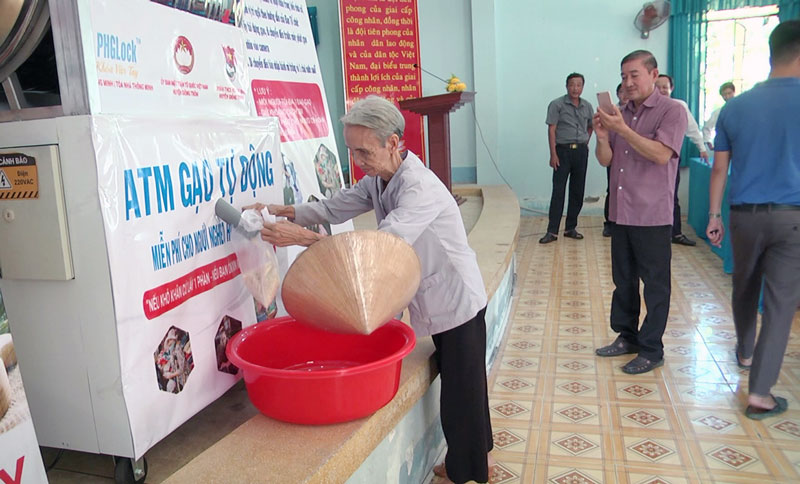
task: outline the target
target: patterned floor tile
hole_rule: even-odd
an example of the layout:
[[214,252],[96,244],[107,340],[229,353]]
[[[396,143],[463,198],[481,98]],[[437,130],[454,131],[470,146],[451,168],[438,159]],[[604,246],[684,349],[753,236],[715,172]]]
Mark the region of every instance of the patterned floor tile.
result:
[[586,397],[595,399],[598,397],[597,386],[597,382],[588,380],[565,378],[555,378],[554,395],[556,396],[579,397]]
[[537,353],[542,353],[542,343],[533,338],[509,338],[506,348],[506,352]]
[[530,356],[522,357],[512,355],[510,356],[503,356],[502,361],[501,368],[508,369],[512,369],[529,372],[537,372],[539,368],[539,358]]
[[625,401],[639,401],[662,402],[664,397],[658,385],[653,383],[638,383],[627,381],[612,381],[613,389],[613,394],[616,400]]
[[531,396],[535,394],[537,379],[530,376],[521,377],[509,375],[510,376],[501,376],[496,379],[492,392],[509,393]]
[[595,363],[594,359],[567,357],[556,357],[556,373],[567,373],[579,375],[595,374]]
[[625,456],[626,462],[634,462],[667,465],[682,465],[676,442],[670,439],[629,436],[623,436]]
[[727,409],[688,409],[679,412],[682,425],[687,435],[698,436],[709,436],[714,435],[734,437],[744,437],[749,435],[743,425],[741,413]]
[[555,423],[561,422],[562,423],[589,425],[601,425],[600,409],[597,405],[593,405],[570,403],[554,403],[552,414],[552,422]]
[[562,323],[558,325],[558,337],[561,338],[575,337],[586,338],[591,338],[594,332],[592,326],[574,324],[566,323]]
[[595,459],[602,463],[604,456],[604,452],[602,447],[603,437],[597,434],[560,432],[554,430],[550,435],[550,444],[547,452],[550,457],[564,457],[568,458],[579,457],[583,459]]
[[523,452],[527,449],[527,440],[518,430],[503,428],[495,428],[493,431],[493,438],[494,448],[501,451],[517,450]]
[[490,410],[490,415],[492,419],[496,419],[516,421],[530,421],[532,403],[529,402],[509,400],[500,400],[490,398],[489,404]]
[[674,430],[671,425],[670,418],[667,414],[667,409],[660,407],[648,407],[621,405],[612,405],[611,408],[614,415],[614,421],[618,423],[623,432],[627,429],[646,429],[650,431],[654,431],[673,432]]
[[594,355],[594,345],[592,340],[578,340],[560,339],[556,341],[556,353],[563,355],[565,354]]
[[552,466],[546,466],[546,482],[550,484],[601,484],[605,482],[603,470],[591,470],[584,468],[579,469],[575,468]]

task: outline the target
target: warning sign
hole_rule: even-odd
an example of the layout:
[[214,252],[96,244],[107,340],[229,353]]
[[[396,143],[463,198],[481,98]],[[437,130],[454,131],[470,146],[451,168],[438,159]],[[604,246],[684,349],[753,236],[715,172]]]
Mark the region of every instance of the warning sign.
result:
[[31,156],[20,153],[8,153],[4,154],[0,153],[0,199],[31,199],[38,198],[39,184],[37,167],[35,158]]

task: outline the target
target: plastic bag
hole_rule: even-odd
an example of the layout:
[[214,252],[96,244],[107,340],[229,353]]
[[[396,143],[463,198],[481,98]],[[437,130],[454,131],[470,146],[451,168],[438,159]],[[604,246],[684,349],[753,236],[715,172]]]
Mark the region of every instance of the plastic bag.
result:
[[280,278],[274,246],[262,240],[259,235],[259,231],[266,217],[274,221],[274,216],[254,210],[247,210],[242,213],[241,221],[232,234],[231,241],[237,256],[244,284],[256,301],[265,307],[269,307],[276,297],[280,284]]

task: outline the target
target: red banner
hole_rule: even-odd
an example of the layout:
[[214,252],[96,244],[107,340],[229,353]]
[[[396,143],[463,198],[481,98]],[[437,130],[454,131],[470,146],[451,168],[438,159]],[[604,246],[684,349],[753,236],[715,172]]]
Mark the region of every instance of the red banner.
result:
[[[345,95],[347,108],[357,100],[372,94],[379,95],[396,103],[401,100],[420,97],[422,93],[420,70],[416,67],[420,61],[419,35],[416,0],[339,0]],[[406,147],[424,159],[424,140],[422,115],[401,110],[406,122],[404,137]],[[355,182],[363,176],[361,170],[354,166],[351,158],[351,181]]]
[[256,109],[258,116],[274,116],[279,118],[281,127],[281,142],[327,137],[329,132],[326,113],[323,100],[319,86],[314,83],[305,83],[282,81],[260,80],[253,80],[251,84]]
[[143,306],[145,315],[148,320],[156,317],[182,304],[193,297],[203,293],[222,283],[232,279],[241,273],[236,254],[230,255],[198,268],[179,278],[152,289],[146,291],[143,296]]

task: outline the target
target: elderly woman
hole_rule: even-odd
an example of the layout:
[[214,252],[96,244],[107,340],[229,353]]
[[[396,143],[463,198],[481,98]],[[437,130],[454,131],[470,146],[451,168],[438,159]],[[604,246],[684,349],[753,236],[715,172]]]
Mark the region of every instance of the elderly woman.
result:
[[293,220],[264,225],[261,235],[264,240],[279,246],[296,245],[309,246],[324,236],[301,227],[325,222],[337,224],[374,209],[379,229],[399,236],[413,246],[421,262],[423,280],[409,306],[411,324],[418,336],[431,335],[436,349],[435,356],[441,376],[441,421],[448,448],[444,464],[433,468],[436,474],[457,484],[468,481],[489,482],[489,456],[493,443],[489,413],[485,365],[486,333],[484,316],[487,298],[475,254],[468,245],[466,233],[459,210],[451,194],[432,171],[428,170],[415,154],[402,148],[401,141],[405,123],[400,111],[390,102],[380,97],[371,96],[355,103],[343,118],[345,142],[355,162],[367,175],[353,187],[338,192],[328,200],[291,206],[268,206],[271,213]]

